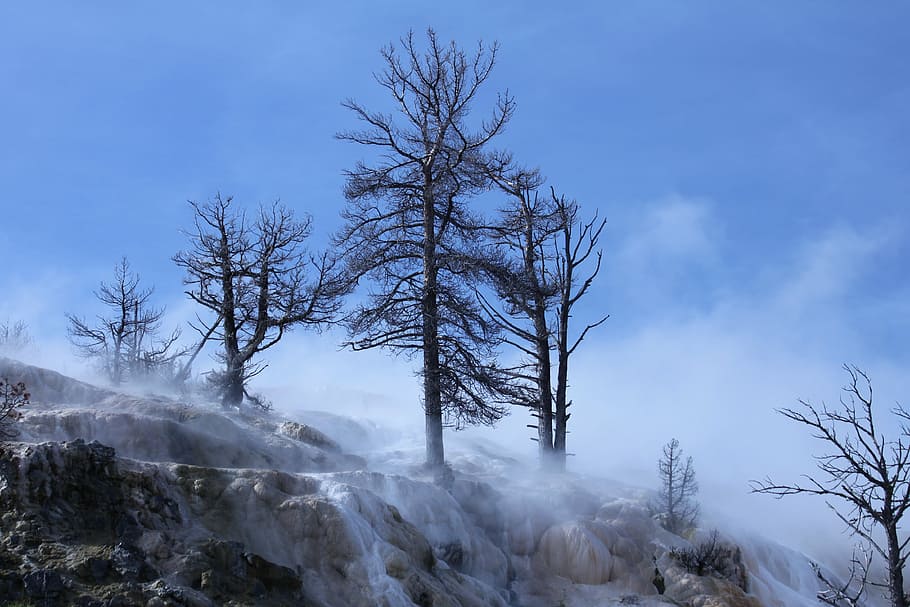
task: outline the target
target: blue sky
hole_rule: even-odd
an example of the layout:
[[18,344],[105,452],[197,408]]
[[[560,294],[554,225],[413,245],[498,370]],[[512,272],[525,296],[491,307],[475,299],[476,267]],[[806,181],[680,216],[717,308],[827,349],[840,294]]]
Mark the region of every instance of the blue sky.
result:
[[[378,3],[209,2],[103,3],[6,2],[0,10],[0,180],[2,195],[0,318],[27,320],[46,355],[67,357],[63,312],[94,313],[92,292],[125,254],[179,321],[191,315],[171,256],[186,242],[179,229],[190,225],[188,199],[203,200],[219,190],[251,205],[276,198],[314,215],[317,244],[340,224],[342,172],[364,153],[332,135],[356,124],[339,103],[349,96],[374,109],[390,108],[370,74],[382,67],[378,49],[412,29],[435,28],[443,39],[500,41],[501,53],[487,93],[509,89],[518,108],[500,144],[547,175],[554,186],[607,218],[604,273],[583,314],[606,310],[612,317],[578,358],[575,418],[597,421],[577,430],[576,444],[605,443],[597,458],[578,457],[580,469],[615,460],[630,479],[652,473],[654,455],[672,432],[705,460],[765,433],[786,433],[771,410],[798,397],[835,399],[845,360],[868,367],[890,403],[909,393],[910,262],[910,95],[908,5],[904,3],[579,2],[572,8],[544,2]],[[294,385],[317,395],[333,390],[377,394],[419,417],[411,372],[402,361],[334,352],[338,334],[319,337],[296,335],[275,350],[267,385]],[[775,463],[739,453],[743,461],[706,474],[706,488],[760,475]],[[629,451],[626,439],[601,440],[628,423],[640,428],[640,451]],[[763,430],[737,440],[730,429],[743,423]],[[801,444],[777,458],[782,468],[809,447]],[[353,363],[366,370],[359,385],[346,371]],[[511,422],[515,438],[525,421],[521,413]],[[711,420],[699,426],[683,423],[695,417]]]

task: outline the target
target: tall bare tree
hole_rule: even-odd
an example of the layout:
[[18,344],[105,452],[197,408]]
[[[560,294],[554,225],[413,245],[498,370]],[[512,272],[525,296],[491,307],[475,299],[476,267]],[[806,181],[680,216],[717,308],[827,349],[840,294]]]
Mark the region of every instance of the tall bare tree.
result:
[[[500,169],[493,171],[492,179],[510,200],[501,211],[499,222],[492,229],[495,254],[487,255],[483,265],[502,304],[501,310],[479,293],[480,300],[490,317],[508,336],[504,339],[525,355],[524,364],[513,370],[518,378],[530,381],[532,398],[527,403],[535,416],[542,461],[545,467],[560,470],[565,469],[568,414],[569,360],[590,330],[606,321],[606,315],[573,334],[570,325],[573,307],[588,292],[600,270],[601,253],[596,247],[606,222],[595,217],[587,223],[580,220],[577,203],[558,195],[552,187],[547,195],[539,195],[541,179],[537,171],[509,168],[510,159],[500,156]],[[592,266],[585,275],[580,276],[590,258]],[[556,363],[555,380],[552,374],[554,358]]]
[[[581,219],[577,202],[556,194],[551,188],[551,195],[559,221],[560,230],[556,238],[556,277],[559,293],[556,314],[556,332],[557,374],[554,419],[554,450],[555,466],[565,469],[566,450],[570,402],[568,398],[569,378],[568,371],[570,358],[591,330],[603,324],[610,316],[605,315],[573,333],[571,320],[574,307],[589,291],[601,268],[602,252],[597,248],[600,237],[607,220],[598,218],[597,213],[588,222]],[[590,262],[594,266],[589,270],[585,270]]]
[[160,332],[164,309],[153,307],[150,302],[154,288],[140,288],[140,276],[131,269],[128,261],[125,257],[115,266],[113,282],[102,282],[95,297],[111,311],[107,314],[98,316],[94,324],[74,314],[67,314],[69,339],[81,355],[98,362],[111,382],[116,386],[128,377],[134,379],[149,375],[157,368],[168,364],[183,355],[183,351],[176,347],[181,332],[176,330],[162,337]]
[[190,203],[195,213],[194,230],[188,233],[192,247],[173,256],[175,263],[186,270],[187,295],[216,316],[199,330],[204,340],[213,339],[221,343],[220,357],[225,368],[213,376],[225,406],[240,406],[246,394],[246,382],[265,368],[253,358],[278,343],[286,331],[298,325],[320,330],[332,321],[340,309],[345,287],[334,272],[334,261],[328,253],[309,255],[303,246],[311,231],[311,218],[297,220],[290,209],[278,203],[260,206],[253,219],[236,209],[231,197],[222,198],[220,194],[207,203]]
[[[852,533],[864,539],[885,562],[888,572],[887,589],[892,607],[908,607],[908,598],[905,592],[903,571],[908,557],[908,538],[901,530],[902,521],[910,504],[910,412],[898,405],[890,411],[900,431],[897,438],[887,439],[873,418],[873,393],[870,378],[857,367],[844,365],[850,379],[840,396],[840,407],[831,410],[824,404],[819,408],[801,399],[802,410],[782,409],[778,411],[787,418],[809,428],[812,436],[822,441],[828,450],[825,454],[816,457],[819,476],[807,475],[805,483],[777,484],[770,479],[752,482],[752,492],[765,493],[780,497],[799,494],[823,496],[836,515]],[[868,568],[866,564],[862,579],[865,585]]]
[[677,439],[674,438],[663,447],[663,454],[658,463],[658,471],[660,486],[654,508],[662,526],[673,534],[682,535],[695,528],[700,508],[694,498],[698,491],[692,457],[685,457]]
[[503,341],[521,352],[522,362],[509,370],[516,380],[525,382],[529,389],[518,393],[519,399],[515,404],[528,406],[536,422],[530,426],[536,429],[542,466],[547,467],[552,463],[553,445],[553,392],[551,354],[553,347],[550,315],[555,306],[555,296],[560,292],[552,274],[556,257],[552,239],[559,231],[558,219],[547,197],[538,194],[541,178],[536,170],[516,169],[507,171],[494,171],[492,179],[508,197],[507,203],[500,209],[498,220],[490,228],[489,245],[479,261],[499,301],[491,302],[479,288],[476,294],[485,311],[504,334]]
[[422,357],[423,402],[426,425],[427,464],[440,467],[444,462],[443,427],[445,419],[456,424],[495,422],[505,411],[495,402],[495,393],[508,379],[490,361],[495,329],[476,304],[472,289],[465,286],[476,272],[466,251],[477,244],[479,219],[468,208],[468,200],[489,186],[485,168],[488,143],[502,131],[513,110],[513,99],[500,94],[488,119],[472,126],[468,122],[471,104],[492,72],[498,47],[480,45],[470,57],[454,43],[443,44],[432,29],[427,31],[427,48],[421,51],[412,34],[381,51],[386,68],[376,76],[377,82],[391,95],[395,109],[392,115],[371,111],[351,99],[343,104],[364,124],[364,129],[340,133],[338,138],[374,149],[378,153],[371,165],[361,162],[347,172],[345,222],[336,242],[343,249],[352,280],[368,277],[371,282],[370,296],[349,316],[350,347],[357,350],[381,347]]

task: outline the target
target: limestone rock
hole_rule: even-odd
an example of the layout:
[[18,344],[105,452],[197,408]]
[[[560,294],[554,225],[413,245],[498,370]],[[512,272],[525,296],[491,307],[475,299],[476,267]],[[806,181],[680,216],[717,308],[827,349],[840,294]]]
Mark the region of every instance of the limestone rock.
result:
[[281,433],[294,439],[332,452],[340,452],[341,450],[338,444],[320,431],[308,425],[296,422],[288,421],[282,423],[279,427]]

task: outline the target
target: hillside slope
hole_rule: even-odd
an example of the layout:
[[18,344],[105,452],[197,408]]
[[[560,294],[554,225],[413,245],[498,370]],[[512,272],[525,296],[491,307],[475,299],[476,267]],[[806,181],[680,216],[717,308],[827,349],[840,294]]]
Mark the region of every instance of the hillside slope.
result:
[[[504,455],[473,449],[452,449],[453,475],[435,479],[424,472],[412,450],[390,449],[371,425],[320,413],[289,420],[277,414],[227,412],[217,406],[104,390],[51,372],[0,358],[0,377],[27,382],[33,396],[17,441],[0,447],[0,598],[49,605],[302,605],[318,607],[503,606],[661,605],[798,607],[816,605],[817,581],[806,557],[758,539],[726,537],[740,548],[725,579],[688,573],[668,553],[673,548],[688,548],[690,543],[659,528],[648,514],[642,493],[601,480],[535,475]],[[341,446],[360,446],[358,454],[347,453]]]

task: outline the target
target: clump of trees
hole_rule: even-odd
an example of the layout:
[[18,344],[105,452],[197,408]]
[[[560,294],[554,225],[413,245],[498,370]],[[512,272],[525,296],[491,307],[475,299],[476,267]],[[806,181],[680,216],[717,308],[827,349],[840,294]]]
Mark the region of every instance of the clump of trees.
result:
[[[497,46],[480,46],[470,55],[453,43],[443,44],[432,29],[428,31],[426,49],[419,48],[413,34],[381,51],[385,67],[376,80],[393,98],[393,114],[371,111],[353,100],[344,103],[365,126],[360,130],[342,132],[338,137],[379,152],[374,162],[361,162],[347,172],[345,224],[335,240],[352,281],[370,280],[369,297],[344,320],[351,336],[346,345],[355,350],[382,348],[420,358],[429,466],[444,464],[443,425],[493,424],[514,404],[530,407],[536,417],[542,460],[564,469],[568,411],[568,360],[593,323],[572,338],[569,328],[573,305],[588,291],[601,263],[596,247],[603,221],[581,222],[576,203],[555,195],[544,200],[536,192],[542,181],[536,172],[516,168],[509,155],[490,148],[513,114],[514,100],[506,92],[498,95],[486,119],[470,122],[472,106],[495,66]],[[485,218],[470,205],[473,199],[490,190],[506,194],[509,201],[497,220]],[[497,362],[497,347],[508,343],[528,358],[523,363],[504,367]],[[579,269],[593,254],[595,270],[580,278]],[[550,380],[555,358],[556,382]]]
[[22,417],[19,409],[29,403],[30,395],[24,383],[20,382],[14,383],[5,378],[0,380],[0,440],[9,440],[18,436],[19,432],[14,424]]
[[[357,144],[369,156],[345,173],[343,227],[334,235],[332,251],[312,254],[306,248],[312,221],[277,202],[247,213],[229,196],[191,204],[194,216],[187,249],[172,258],[185,273],[186,295],[202,308],[190,326],[199,335],[191,346],[179,346],[180,331],[158,337],[164,309],[151,306],[152,289],[143,289],[125,259],[117,266],[113,283],[103,283],[95,296],[111,310],[93,322],[68,314],[70,339],[84,356],[97,360],[114,385],[138,376],[150,367],[170,366],[175,383],[188,380],[191,366],[207,344],[216,343],[220,369],[207,375],[225,407],[264,402],[247,391],[248,382],[266,368],[259,356],[295,327],[319,330],[338,322],[349,331],[344,346],[357,350],[380,348],[419,359],[426,432],[426,461],[432,468],[444,466],[443,427],[496,423],[514,404],[532,409],[544,466],[565,469],[569,413],[569,360],[589,331],[607,319],[576,326],[574,307],[590,290],[602,264],[598,241],[606,223],[597,214],[585,219],[577,203],[551,189],[545,194],[539,171],[520,168],[508,153],[492,148],[512,117],[516,102],[507,92],[495,95],[483,117],[473,115],[494,68],[499,47],[481,43],[471,53],[427,30],[425,45],[412,34],[381,50],[384,69],[375,76],[393,106],[388,114],[349,100],[344,103],[360,123],[360,128],[339,133],[337,138]],[[484,195],[505,197],[507,203],[496,216],[481,213],[474,201]],[[352,308],[343,311],[343,299],[360,284],[368,291]],[[509,348],[506,356],[520,360],[503,365],[503,349]]]
[[191,356],[196,356],[205,342],[212,340],[219,344],[218,357],[224,367],[209,377],[225,406],[240,406],[246,396],[255,404],[264,404],[264,400],[247,393],[247,382],[266,367],[255,356],[277,344],[286,332],[298,326],[321,329],[333,320],[339,311],[347,283],[334,272],[335,262],[327,253],[311,254],[303,247],[311,232],[311,220],[308,216],[298,219],[291,210],[279,202],[260,206],[252,218],[236,206],[232,198],[219,195],[205,203],[190,203],[194,211],[194,229],[188,233],[190,248],[175,255],[173,259],[186,273],[187,295],[210,313],[210,318],[194,326],[202,338]]
[[[851,533],[862,539],[885,563],[888,578],[884,583],[875,583],[886,588],[892,607],[908,607],[908,598],[904,590],[904,568],[910,552],[907,547],[910,539],[902,529],[904,517],[910,507],[910,414],[901,404],[891,409],[892,422],[899,429],[897,437],[888,438],[874,418],[872,383],[868,375],[855,366],[843,365],[850,379],[843,389],[838,406],[830,408],[824,403],[818,407],[805,400],[800,400],[801,409],[780,409],[779,414],[809,429],[812,436],[822,442],[827,451],[816,457],[817,475],[805,475],[805,483],[780,484],[770,479],[752,482],[752,492],[771,494],[779,498],[791,495],[814,495],[823,497],[834,513],[846,526]],[[865,571],[857,571],[863,564],[854,557],[854,570],[851,578],[860,580],[863,588],[868,582],[868,563]],[[856,591],[845,588],[840,598],[859,597]]]
[[150,304],[154,289],[140,287],[140,276],[132,270],[125,256],[114,268],[113,282],[102,282],[94,293],[97,299],[107,307],[107,312],[90,321],[74,314],[68,314],[68,337],[80,355],[95,362],[112,384],[117,385],[128,379],[135,380],[161,376],[173,377],[176,363],[188,351],[177,346],[181,333],[178,328],[167,334],[161,334],[161,323],[166,309]]
[[698,491],[698,485],[695,479],[695,472],[692,457],[684,455],[677,439],[673,439],[663,447],[663,453],[658,462],[658,471],[660,486],[657,496],[651,507],[655,517],[663,528],[677,535],[684,536],[690,534],[696,527],[700,508],[694,498]]

